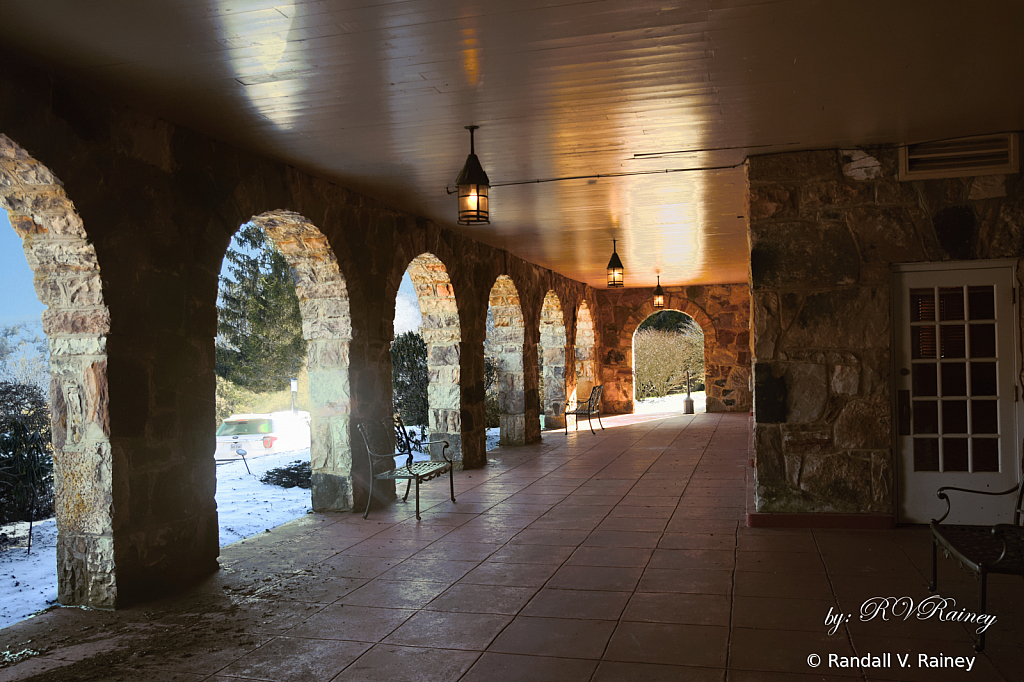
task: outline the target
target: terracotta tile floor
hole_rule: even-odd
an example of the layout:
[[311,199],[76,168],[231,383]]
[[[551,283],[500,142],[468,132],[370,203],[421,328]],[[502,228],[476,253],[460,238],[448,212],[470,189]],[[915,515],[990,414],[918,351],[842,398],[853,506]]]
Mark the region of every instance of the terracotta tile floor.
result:
[[[181,597],[112,613],[59,608],[0,632],[0,650],[39,652],[0,669],[0,680],[273,680],[359,680],[587,682],[678,680],[752,682],[819,680],[1022,680],[1024,596],[1019,581],[992,577],[989,601],[999,620],[988,630],[988,649],[974,659],[973,670],[919,667],[919,655],[975,658],[966,625],[930,619],[859,620],[862,604],[871,597],[926,598],[930,559],[928,530],[917,527],[880,531],[749,529],[744,524],[751,474],[748,464],[749,417],[745,415],[647,416],[605,417],[606,431],[546,432],[540,445],[493,450],[488,468],[456,474],[457,504],[446,499],[446,485],[424,485],[422,522],[414,521],[410,503],[395,503],[364,520],[357,514],[311,515],[222,550],[222,571]],[[973,611],[976,584],[949,560],[940,561],[940,594]],[[891,653],[891,667],[830,667],[827,656],[861,657]],[[830,611],[854,616],[830,635],[824,619]],[[807,664],[811,653],[823,658],[820,668]],[[904,668],[895,655],[912,654]]]

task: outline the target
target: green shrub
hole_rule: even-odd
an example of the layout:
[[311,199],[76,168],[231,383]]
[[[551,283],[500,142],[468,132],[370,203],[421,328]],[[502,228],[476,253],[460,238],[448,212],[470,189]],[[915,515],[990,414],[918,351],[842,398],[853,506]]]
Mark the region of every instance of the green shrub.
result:
[[36,385],[7,382],[0,382],[0,523],[29,521],[29,549],[31,545],[31,522],[52,516],[54,511],[53,462],[48,401]]
[[259,480],[264,484],[275,485],[285,488],[299,487],[305,489],[311,489],[311,463],[307,461],[296,460],[292,464],[267,471]]

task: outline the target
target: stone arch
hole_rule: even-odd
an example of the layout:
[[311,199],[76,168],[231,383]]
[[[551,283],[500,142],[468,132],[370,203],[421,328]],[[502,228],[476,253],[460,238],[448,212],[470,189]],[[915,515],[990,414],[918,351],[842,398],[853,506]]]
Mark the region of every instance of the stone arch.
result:
[[[639,326],[651,316],[664,311],[673,311],[682,313],[695,322],[696,321],[693,316],[686,312],[665,306],[666,307],[655,310],[652,305],[652,311],[647,316],[640,319],[637,325],[633,326],[629,339],[629,360],[631,369],[635,371],[636,367],[635,346],[635,339]],[[703,342],[702,354],[705,368],[709,354],[707,338],[703,333],[703,327],[698,324],[702,331],[704,337]],[[632,399],[634,406],[637,399],[636,392],[636,381],[632,382]],[[704,375],[698,378],[704,382]],[[691,377],[696,383],[697,377]]]
[[575,361],[576,395],[578,401],[585,401],[589,398],[592,387],[597,383],[597,340],[594,320],[589,306],[585,300],[581,302],[577,311],[575,345]]
[[10,139],[0,133],[0,207],[7,210],[13,227],[22,240],[39,300],[48,307],[41,316],[50,351],[50,393],[56,511],[58,531],[57,548],[58,600],[62,603],[113,609],[118,600],[114,545],[115,513],[122,514],[115,502],[114,478],[121,473],[115,464],[110,441],[106,343],[110,328],[110,315],[105,303],[98,259],[81,220],[57,177]]
[[[432,436],[450,441],[448,456],[462,462],[461,397],[460,379],[461,375],[460,354],[461,332],[457,302],[448,271],[443,262],[432,253],[423,253],[412,260],[407,269],[416,291],[422,317],[421,331],[427,346],[427,359],[429,380],[428,395],[428,427]],[[436,448],[431,453],[432,458],[440,455]]]
[[518,291],[510,277],[502,275],[497,278],[489,294],[489,305],[493,314],[494,326],[488,333],[487,343],[494,350],[498,371],[500,427],[500,444],[521,445],[526,443],[526,413],[524,362],[525,324]]
[[542,364],[543,392],[541,410],[545,423],[545,428],[553,428],[566,426],[564,412],[567,393],[565,371],[567,339],[563,313],[560,300],[554,291],[550,289],[545,296],[541,310],[540,329],[540,352]]
[[307,364],[309,380],[311,428],[312,506],[315,511],[342,511],[354,509],[354,493],[351,416],[353,411],[349,369],[352,328],[349,295],[335,255],[323,233],[307,219],[296,213],[284,210],[267,212],[252,218],[252,222],[262,227],[284,256],[290,267],[300,304],[303,336],[308,341]]
[[[641,323],[653,314],[665,310],[674,310],[686,314],[700,326],[704,335],[704,353],[705,381],[707,385],[708,371],[713,351],[717,345],[718,332],[713,322],[707,313],[692,301],[676,292],[668,290],[666,294],[665,305],[663,309],[655,309],[650,297],[630,315],[623,327],[623,331],[620,343],[624,343],[626,347],[620,349],[627,360],[630,374],[633,370],[633,340],[637,329]],[[631,381],[627,395],[631,404],[635,397],[635,385]]]

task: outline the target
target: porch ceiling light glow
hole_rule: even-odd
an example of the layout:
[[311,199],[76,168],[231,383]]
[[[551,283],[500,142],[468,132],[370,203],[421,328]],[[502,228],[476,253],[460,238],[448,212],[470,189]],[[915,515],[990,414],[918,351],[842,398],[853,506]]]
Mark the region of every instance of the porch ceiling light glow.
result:
[[479,126],[471,125],[465,127],[470,131],[471,149],[464,166],[456,180],[459,206],[458,224],[467,225],[489,224],[489,207],[488,200],[489,180],[479,161],[474,149],[474,132]]
[[660,285],[660,276],[659,274],[657,285],[654,290],[653,295],[653,307],[656,309],[663,309],[665,305],[665,296],[664,291]]
[[617,240],[613,240],[613,253],[607,267],[607,285],[611,288],[618,288],[624,286],[623,277],[623,265],[617,254],[615,246]]

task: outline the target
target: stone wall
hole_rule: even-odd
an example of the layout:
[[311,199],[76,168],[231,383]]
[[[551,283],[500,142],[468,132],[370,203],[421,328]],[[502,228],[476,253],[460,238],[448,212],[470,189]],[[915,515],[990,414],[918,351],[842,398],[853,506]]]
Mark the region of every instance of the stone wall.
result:
[[892,427],[890,265],[894,263],[1021,257],[1024,225],[1024,185],[1018,175],[903,182],[896,180],[897,152],[891,148],[802,152],[754,157],[749,160],[752,323],[755,388],[756,505],[759,512],[822,512],[894,514],[894,465]]
[[41,300],[49,306],[44,318],[54,357],[53,411],[58,489],[60,601],[108,608],[144,599],[196,580],[217,568],[218,532],[215,502],[214,346],[218,273],[232,234],[250,218],[263,221],[288,258],[302,298],[304,333],[310,340],[311,395],[315,404],[313,504],[323,510],[359,508],[366,503],[369,464],[352,431],[355,422],[391,413],[390,345],[396,292],[404,272],[422,254],[430,254],[447,272],[448,282],[434,281],[434,293],[448,301],[442,315],[444,361],[433,364],[440,393],[452,399],[432,406],[460,440],[462,466],[479,467],[486,463],[483,397],[483,347],[489,290],[500,275],[509,276],[518,294],[523,316],[523,440],[529,443],[540,438],[538,349],[542,303],[548,291],[558,298],[569,345],[576,341],[576,309],[594,293],[586,286],[282,164],[256,157],[5,60],[0,68],[0,194],[26,247]]
[[[742,412],[751,409],[749,330],[750,308],[748,286],[741,284],[681,287],[663,286],[666,296],[665,309],[682,311],[693,318],[702,328],[705,338],[705,378],[707,393],[707,412]],[[634,390],[632,342],[637,327],[656,310],[651,302],[653,289],[598,290],[598,312],[603,323],[600,345],[600,377],[604,385],[603,404],[605,410],[612,413],[628,413],[633,411]]]

